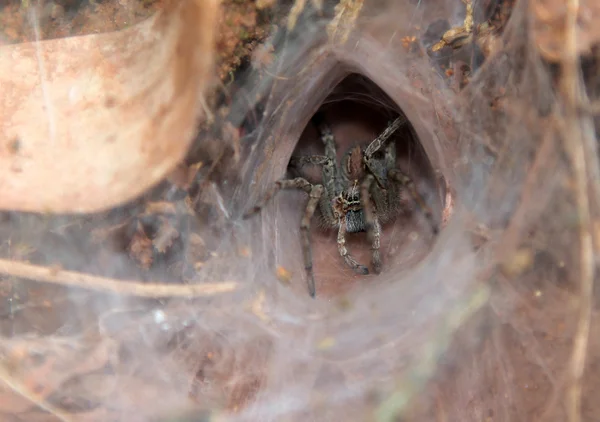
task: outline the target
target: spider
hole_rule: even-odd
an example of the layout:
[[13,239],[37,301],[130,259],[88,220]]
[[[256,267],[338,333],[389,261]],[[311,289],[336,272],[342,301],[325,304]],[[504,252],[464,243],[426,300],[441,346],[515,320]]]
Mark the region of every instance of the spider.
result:
[[349,149],[338,164],[335,139],[330,128],[324,120],[315,118],[315,122],[325,149],[325,155],[291,157],[290,167],[298,169],[306,165],[322,166],[322,183],[312,184],[302,177],[277,181],[272,189],[264,197],[262,203],[256,206],[244,215],[245,219],[257,213],[282,189],[299,189],[305,191],[309,197],[300,225],[303,255],[309,293],[314,298],[316,294],[310,237],[311,220],[318,209],[321,225],[324,229],[337,229],[337,243],[339,253],[347,265],[359,274],[369,274],[368,268],[358,262],[346,249],[346,233],[367,232],[372,251],[372,265],[374,273],[379,274],[382,266],[380,250],[381,225],[397,216],[402,210],[401,195],[403,188],[408,191],[431,225],[434,235],[438,230],[431,211],[418,193],[411,178],[396,168],[396,149],[395,142],[387,142],[393,133],[406,123],[405,116],[399,116],[389,124],[383,132],[366,146],[355,146]]

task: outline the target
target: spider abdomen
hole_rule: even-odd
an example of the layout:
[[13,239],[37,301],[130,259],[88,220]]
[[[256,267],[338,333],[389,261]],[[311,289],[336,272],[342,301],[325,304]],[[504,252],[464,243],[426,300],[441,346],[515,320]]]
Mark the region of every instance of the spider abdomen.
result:
[[366,225],[364,213],[362,209],[354,211],[349,211],[345,214],[347,233],[354,233],[361,232],[366,230]]

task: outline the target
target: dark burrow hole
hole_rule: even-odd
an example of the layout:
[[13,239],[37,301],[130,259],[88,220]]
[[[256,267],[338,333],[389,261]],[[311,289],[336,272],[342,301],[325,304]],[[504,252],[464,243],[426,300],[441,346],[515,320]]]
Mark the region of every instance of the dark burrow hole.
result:
[[[388,142],[395,143],[397,156],[396,167],[413,180],[420,200],[424,202],[431,212],[434,221],[427,220],[425,209],[419,206],[409,189],[402,188],[398,207],[389,221],[382,226],[381,245],[382,271],[378,276],[373,272],[371,244],[365,232],[346,234],[346,246],[349,252],[360,264],[368,267],[369,274],[363,275],[349,267],[339,253],[337,239],[338,229],[325,229],[319,207],[311,221],[311,241],[317,296],[331,296],[378,281],[391,281],[403,272],[411,269],[425,257],[430,250],[441,227],[446,195],[444,179],[436,172],[423,147],[412,124],[408,121],[394,133]],[[331,129],[335,139],[338,163],[343,160],[345,153],[356,146],[366,146],[387,128],[390,122],[403,113],[390,97],[366,77],[352,73],[340,82],[327,97],[304,130],[292,155],[296,157],[324,154],[325,149],[317,128],[318,121],[325,121]],[[279,194],[278,211],[282,219],[278,224],[282,237],[277,251],[279,264],[288,262],[298,273],[302,272],[302,253],[299,227],[307,202],[307,194],[296,191],[284,191]],[[304,177],[311,183],[322,183],[322,167],[307,165],[299,169],[290,164],[285,178]],[[294,287],[307,291],[305,274],[294,282]],[[296,239],[285,240],[289,232]],[[295,259],[288,257],[290,253],[296,254]],[[295,243],[291,252],[291,243]]]

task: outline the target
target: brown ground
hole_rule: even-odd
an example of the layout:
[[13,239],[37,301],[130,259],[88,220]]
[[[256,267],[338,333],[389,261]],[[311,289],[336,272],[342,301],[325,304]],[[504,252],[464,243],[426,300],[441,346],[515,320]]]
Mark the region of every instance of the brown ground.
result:
[[[102,0],[98,1],[80,0],[40,0],[41,8],[35,7],[37,0],[9,0],[0,10],[0,45],[31,41],[36,39],[35,27],[30,22],[37,21],[40,39],[51,39],[115,31],[126,28],[142,21],[155,13],[171,0]],[[221,17],[218,24],[216,48],[219,78],[226,84],[234,77],[233,73],[242,62],[247,58],[266,35],[268,21],[265,17],[267,12],[258,9],[256,3],[232,0],[226,0],[221,3]],[[24,6],[29,2],[29,7]]]
[[12,0],[0,12],[0,26],[3,30],[2,39],[3,43],[14,43],[36,40],[35,31],[31,24],[32,18],[32,12],[36,14],[41,39],[52,39],[73,36],[115,31],[135,24],[150,16],[162,7],[163,0],[142,0],[106,1],[91,3],[87,1],[59,0],[41,0],[41,8],[34,7],[37,1],[30,1],[29,7],[23,6],[26,1]]

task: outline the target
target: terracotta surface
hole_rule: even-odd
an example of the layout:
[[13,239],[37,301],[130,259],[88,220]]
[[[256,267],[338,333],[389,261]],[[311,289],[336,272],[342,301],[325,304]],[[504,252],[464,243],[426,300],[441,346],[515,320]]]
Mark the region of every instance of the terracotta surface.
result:
[[20,44],[0,47],[0,116],[0,209],[55,212],[89,212],[107,209],[135,197],[164,177],[184,155],[192,138],[199,113],[199,100],[212,62],[213,26],[216,20],[217,2],[212,0],[187,0],[170,7],[135,26],[118,32]]

